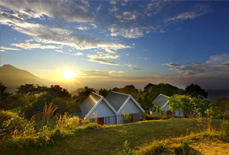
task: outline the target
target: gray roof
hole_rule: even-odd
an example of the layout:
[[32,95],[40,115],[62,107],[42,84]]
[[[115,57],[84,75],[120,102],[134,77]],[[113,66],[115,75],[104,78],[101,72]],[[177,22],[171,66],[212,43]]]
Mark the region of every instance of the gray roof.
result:
[[107,97],[106,99],[113,107],[117,112],[120,108],[122,106],[129,96],[130,95],[126,94],[115,92],[112,91]]
[[158,95],[156,99],[152,102],[153,105],[164,106],[167,102],[167,100],[168,96],[161,94],[159,95]]
[[85,117],[88,113],[98,102],[98,101],[103,97],[97,94],[92,92],[88,97],[80,106],[81,112],[83,117]]

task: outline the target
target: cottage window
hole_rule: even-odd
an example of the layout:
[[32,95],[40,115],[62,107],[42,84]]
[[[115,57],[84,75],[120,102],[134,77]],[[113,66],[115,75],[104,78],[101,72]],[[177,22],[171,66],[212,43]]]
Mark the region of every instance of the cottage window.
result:
[[104,120],[104,124],[108,125],[111,124],[110,121],[110,117],[105,117]]

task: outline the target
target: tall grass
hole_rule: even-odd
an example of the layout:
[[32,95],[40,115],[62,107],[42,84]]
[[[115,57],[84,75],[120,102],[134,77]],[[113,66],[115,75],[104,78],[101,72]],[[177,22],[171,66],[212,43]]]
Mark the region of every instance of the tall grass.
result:
[[88,120],[81,119],[78,117],[71,117],[66,113],[62,116],[55,116],[54,114],[57,107],[52,105],[52,102],[48,105],[45,104],[43,111],[33,116],[31,120],[27,120],[20,116],[19,117],[19,113],[8,111],[0,111],[0,144],[3,150],[8,148],[17,149],[25,147],[26,148],[31,146],[34,147],[38,147],[46,145],[54,142],[54,140],[67,136],[72,135],[77,133],[76,131],[81,130],[79,131],[90,129],[98,128],[100,127],[97,123],[93,122],[93,123]]

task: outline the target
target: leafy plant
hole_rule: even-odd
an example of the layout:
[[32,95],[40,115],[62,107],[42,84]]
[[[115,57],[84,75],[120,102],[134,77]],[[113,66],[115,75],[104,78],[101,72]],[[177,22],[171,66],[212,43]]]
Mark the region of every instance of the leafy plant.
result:
[[122,111],[121,116],[122,114],[123,120],[123,122],[126,123],[130,123],[131,121],[131,116],[128,112]]

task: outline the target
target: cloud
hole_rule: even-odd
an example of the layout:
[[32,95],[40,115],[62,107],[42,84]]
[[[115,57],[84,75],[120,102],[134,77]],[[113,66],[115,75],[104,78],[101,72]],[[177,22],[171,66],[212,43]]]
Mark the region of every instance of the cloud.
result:
[[89,53],[88,57],[91,58],[95,58],[108,59],[117,59],[121,56],[117,55],[115,55],[100,53],[96,54],[98,55],[90,55]]
[[110,13],[115,12],[116,12],[120,9],[114,6],[111,8],[109,8]]
[[130,12],[123,12],[123,18],[126,20],[136,20],[137,18],[135,14]]
[[164,21],[165,23],[170,22],[176,22],[183,21],[189,19],[194,19],[201,16],[205,14],[209,11],[209,6],[205,5],[198,5],[194,7],[193,8],[191,11],[184,12],[179,14],[172,17],[166,18]]
[[63,51],[61,50],[54,50],[59,53],[63,53]]
[[10,10],[15,14],[17,14],[18,17],[26,19],[33,18],[37,18],[42,19],[47,17],[52,19],[57,20],[72,22],[78,22],[89,23],[94,21],[94,19],[93,15],[90,11],[89,3],[86,1],[74,1],[70,0],[56,1],[55,2],[51,0],[40,0],[32,1],[28,0],[12,1],[14,2],[7,0],[1,0],[0,3],[1,6]]
[[196,62],[188,62],[189,65],[170,64],[164,64],[162,65],[167,65],[174,68],[170,68],[170,70],[173,70],[177,72],[178,73],[185,75],[202,75],[206,76],[208,75],[212,75],[216,76],[220,74],[223,75],[229,75],[228,72],[229,74],[229,53],[226,53],[224,54],[212,56],[204,64]]
[[81,72],[77,73],[79,78],[86,78],[84,77],[89,78],[107,78],[116,77],[120,77],[123,72],[124,71],[116,71],[112,70],[110,71],[104,70],[106,71],[98,70],[82,70],[84,71],[79,71]]
[[[91,38],[87,36],[81,36],[74,33],[74,31],[68,30],[66,29],[53,27],[45,25],[31,23],[20,20],[20,19],[13,16],[9,17],[2,15],[0,15],[1,20],[0,21],[1,24],[9,26],[19,32],[27,35],[33,37],[33,41],[34,41],[45,44],[55,44],[60,45],[67,46],[80,50],[96,49],[100,49],[108,51],[114,50],[115,51],[121,49],[131,48],[130,46],[118,43],[109,43],[102,40],[99,40],[95,38]],[[26,49],[30,49],[34,48],[32,45],[31,47],[29,43],[22,43],[18,44],[14,44],[14,46],[17,46]],[[33,44],[38,48],[38,46],[42,47],[43,49],[48,48],[55,48],[55,47],[48,45],[50,46],[42,46],[37,44]],[[92,25],[95,26],[97,25]]]
[[137,65],[130,64],[126,64],[126,66],[127,66],[133,70],[143,70],[140,68],[136,68],[135,66]]
[[153,1],[149,3],[148,2],[147,8],[145,10],[145,14],[147,14],[147,16],[151,16],[159,13],[159,11],[160,13],[162,9],[166,4],[170,3],[166,1]]
[[110,3],[110,4],[114,5],[118,2],[115,0],[111,0]]
[[99,54],[93,55],[88,54],[88,58],[90,58],[89,61],[93,62],[97,62],[102,64],[111,65],[120,65],[120,64],[107,60],[108,59],[117,59],[121,56],[117,55],[114,55],[101,53],[97,53]]
[[97,58],[90,58],[89,61],[93,62],[97,62],[101,64],[111,65],[115,65],[119,66],[121,65],[115,62],[110,61],[105,59]]
[[7,50],[16,50],[20,51],[20,49],[8,47],[0,46],[0,50],[1,52],[5,52]]
[[96,7],[96,11],[98,11],[102,8],[102,4],[99,4],[97,8]]
[[79,56],[85,55],[83,53],[79,52],[72,55]]
[[229,53],[223,53],[225,54],[211,56],[209,59],[209,60],[206,61],[207,64],[225,64],[229,63]]
[[84,26],[79,26],[75,28],[81,30],[82,30],[82,31],[90,29],[88,27]]
[[222,66],[229,68],[229,63],[222,63],[224,64],[219,64]]
[[22,43],[15,43],[10,45],[24,49],[30,49],[28,50],[33,49],[57,49],[61,48],[61,46],[47,45],[43,45],[36,43],[32,43],[32,44],[28,41],[26,41]]
[[174,67],[181,66],[183,65],[173,63],[169,63],[167,64],[163,64],[161,65],[166,65],[170,67]]
[[113,27],[111,28],[110,29],[111,33],[109,34],[112,36],[121,36],[125,38],[133,38],[131,39],[136,38],[143,37],[144,35],[144,34],[143,30],[142,30],[138,28],[124,28],[118,29],[114,27]]

